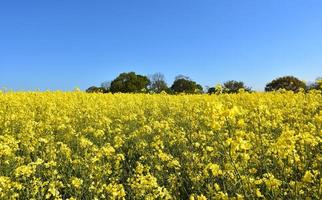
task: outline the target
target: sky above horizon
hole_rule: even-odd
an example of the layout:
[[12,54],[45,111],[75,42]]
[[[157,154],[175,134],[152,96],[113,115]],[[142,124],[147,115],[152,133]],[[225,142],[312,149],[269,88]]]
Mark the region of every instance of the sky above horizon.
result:
[[147,75],[159,72],[164,74],[169,85],[171,85],[176,75],[183,74],[204,86],[211,86],[229,80],[239,80],[256,90],[263,90],[266,83],[279,76],[292,75],[307,81],[313,81],[322,74],[322,0],[217,0],[111,0],[107,1],[101,0],[53,0],[49,1],[38,0],[0,1],[0,88],[19,90],[72,90],[77,87],[85,89],[93,85],[99,86],[102,82],[111,80],[123,72],[133,71],[139,74]]

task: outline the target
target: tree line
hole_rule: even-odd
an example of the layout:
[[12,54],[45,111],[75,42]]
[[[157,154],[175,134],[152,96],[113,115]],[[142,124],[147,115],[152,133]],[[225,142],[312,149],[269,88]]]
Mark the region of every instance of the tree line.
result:
[[[237,93],[242,91],[247,92],[254,92],[250,87],[246,86],[244,82],[240,81],[232,80],[227,81],[222,84],[218,84],[214,87],[210,87],[205,89],[200,85],[187,76],[181,75],[176,76],[174,81],[169,88],[166,82],[164,74],[156,73],[152,75],[148,76],[137,74],[134,72],[129,72],[127,73],[122,73],[112,81],[107,81],[102,83],[101,86],[93,86],[88,88],[85,92],[92,93],[161,93],[176,94],[180,93],[193,94],[199,94],[206,93],[210,94],[231,93]],[[313,89],[322,90],[322,78],[317,78],[314,83],[307,84],[303,81],[293,76],[284,76],[275,79],[265,85],[265,92],[280,90],[281,89],[297,92],[301,90],[308,91]]]

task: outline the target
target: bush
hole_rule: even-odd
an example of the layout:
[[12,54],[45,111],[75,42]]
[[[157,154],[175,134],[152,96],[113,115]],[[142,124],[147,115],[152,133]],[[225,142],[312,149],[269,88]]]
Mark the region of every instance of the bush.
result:
[[105,88],[101,87],[92,86],[90,87],[85,91],[88,93],[107,93],[108,92]]
[[275,91],[281,89],[289,90],[291,91],[298,92],[302,87],[302,89],[306,89],[306,85],[304,82],[293,76],[285,76],[276,79],[267,84],[265,88],[265,91]]

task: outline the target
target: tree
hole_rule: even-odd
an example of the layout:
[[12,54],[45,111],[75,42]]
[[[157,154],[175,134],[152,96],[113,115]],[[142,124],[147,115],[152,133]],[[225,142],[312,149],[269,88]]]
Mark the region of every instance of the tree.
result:
[[160,73],[156,73],[150,76],[150,82],[151,80],[149,87],[150,91],[155,93],[159,93],[163,91],[168,92],[169,89],[166,82],[165,81],[164,75]]
[[210,94],[215,94],[216,92],[216,91],[215,87],[210,87],[209,89],[208,87],[207,93]]
[[102,87],[90,86],[92,87],[90,87],[85,91],[88,93],[106,93],[107,91]]
[[296,92],[298,92],[301,88],[304,89],[306,88],[306,84],[304,82],[293,76],[286,76],[282,77],[275,79],[269,83],[267,85],[266,83],[265,91],[275,91],[281,89],[290,90]]
[[245,86],[244,82],[240,81],[231,80],[226,82],[223,85],[223,92],[226,93],[237,93],[242,89],[246,91],[251,91],[251,89],[249,87]]
[[135,72],[130,72],[128,73],[122,73],[115,79],[111,82],[110,90],[114,93],[118,92],[127,93],[136,93],[147,92],[148,88],[147,88],[150,83],[150,80],[145,76],[135,74]]
[[191,93],[189,94],[198,93],[202,93],[203,89],[201,85],[189,79],[191,78],[187,77],[179,77],[177,76],[173,84],[172,83],[171,89],[173,92],[180,93],[184,92],[185,93]]

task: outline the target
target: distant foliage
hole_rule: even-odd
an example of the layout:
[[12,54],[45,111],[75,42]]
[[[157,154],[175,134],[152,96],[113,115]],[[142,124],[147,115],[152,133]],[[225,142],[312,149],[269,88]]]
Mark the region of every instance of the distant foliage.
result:
[[216,88],[214,87],[210,87],[209,89],[208,87],[207,93],[210,94],[215,94],[216,92]]
[[193,81],[186,77],[178,77],[174,82],[171,87],[171,90],[176,93],[182,93],[193,94],[202,93],[203,91],[203,89],[201,85]]
[[306,85],[304,82],[293,76],[285,76],[276,79],[267,84],[265,88],[265,91],[275,91],[281,89],[289,90],[292,91],[297,92],[301,89],[303,89],[303,91],[306,87]]
[[92,86],[90,87],[85,91],[88,93],[107,93],[108,92],[105,88],[101,87]]
[[[148,76],[136,74],[135,72],[120,73],[113,81],[105,81],[99,87],[93,86],[87,89],[86,92],[91,93],[110,93],[108,92],[117,93],[159,93],[176,94],[180,93],[193,94],[200,94],[204,93],[213,94],[229,94],[243,92],[255,92],[249,87],[242,81],[230,80],[225,82],[222,84],[218,84],[214,87],[209,88],[206,86],[204,91],[202,86],[194,81],[190,77],[183,75],[177,75],[170,88],[165,79],[165,76],[161,73],[155,73]],[[322,90],[322,77],[317,78],[315,82],[306,85],[306,83],[293,76],[284,76],[273,80],[265,85],[265,91],[287,90],[289,91],[298,92],[302,90],[307,92],[311,90]]]
[[163,74],[159,73],[156,73],[150,76],[150,82],[149,89],[151,93],[161,93],[163,91],[169,93],[169,89],[165,80],[165,78]]
[[114,93],[120,92],[123,93],[144,93],[148,91],[148,86],[150,83],[150,81],[146,76],[140,75],[135,74],[135,72],[130,72],[128,73],[122,73],[115,79],[111,82],[110,91]]
[[241,90],[250,92],[252,90],[249,87],[245,86],[244,82],[240,81],[231,80],[226,82],[223,85],[223,92],[226,93],[237,93],[241,91]]
[[238,93],[242,91],[249,92],[251,92],[251,88],[244,85],[246,84],[242,83],[244,82],[231,80],[226,82],[222,85],[220,84],[218,84],[214,87],[210,87],[207,92],[209,94],[214,94],[231,93]]

